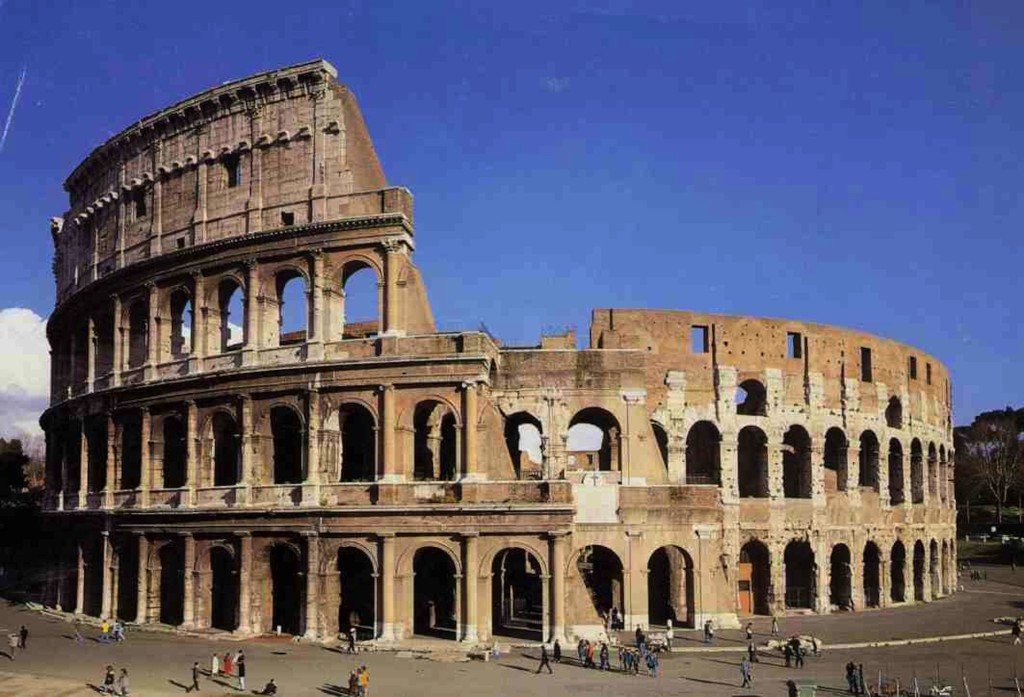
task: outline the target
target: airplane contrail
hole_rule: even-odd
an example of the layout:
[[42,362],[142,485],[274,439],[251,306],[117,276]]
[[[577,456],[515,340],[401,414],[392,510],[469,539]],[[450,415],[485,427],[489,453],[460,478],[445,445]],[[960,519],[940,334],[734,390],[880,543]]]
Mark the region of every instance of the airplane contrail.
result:
[[27,66],[25,66],[20,73],[16,88],[8,115],[7,116],[3,131],[0,135],[0,152],[1,154],[5,143],[12,123],[15,110],[20,97],[23,84],[26,76]]

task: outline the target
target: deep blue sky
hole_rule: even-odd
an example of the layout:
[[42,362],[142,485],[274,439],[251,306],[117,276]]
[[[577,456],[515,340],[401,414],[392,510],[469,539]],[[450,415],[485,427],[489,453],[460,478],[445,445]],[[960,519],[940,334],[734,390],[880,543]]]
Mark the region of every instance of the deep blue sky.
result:
[[617,0],[537,3],[376,2],[280,3],[0,0],[0,115],[6,118],[20,70],[28,74],[0,160],[0,208],[4,245],[0,266],[0,308],[27,307],[46,317],[53,305],[48,218],[64,211],[63,179],[92,148],[147,113],[228,79],[317,57],[329,59],[360,101],[390,182],[411,187],[416,197],[418,257],[441,328],[486,326],[508,343],[535,343],[542,329],[574,324],[585,336],[590,307],[660,307],[788,317],[856,327],[914,344],[942,359],[953,371],[958,422],[980,410],[1024,402],[1024,331],[1020,320],[1024,99],[1024,4],[1016,0],[922,3],[850,2],[646,3]]

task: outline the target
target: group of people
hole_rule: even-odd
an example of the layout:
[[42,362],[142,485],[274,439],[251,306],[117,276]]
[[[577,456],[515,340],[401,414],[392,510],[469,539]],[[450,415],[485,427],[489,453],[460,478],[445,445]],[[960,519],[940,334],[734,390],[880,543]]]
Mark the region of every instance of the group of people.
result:
[[[210,662],[209,677],[212,680],[220,676],[229,678],[237,677],[239,690],[245,690],[246,668],[246,659],[243,651],[240,649],[233,653],[229,651],[224,653],[223,658],[215,651],[211,656]],[[186,688],[186,692],[200,689],[199,680],[202,673],[200,664],[197,660],[193,665],[191,671],[191,684]],[[276,684],[271,692],[263,692],[267,694],[276,694]],[[272,678],[267,686],[275,684]]]
[[612,631],[620,631],[625,629],[625,622],[623,617],[617,607],[614,605],[608,613],[601,613],[602,619],[603,619],[606,633]]
[[846,664],[845,671],[849,694],[860,695],[868,695],[864,678],[863,664],[855,664],[851,661]]
[[369,691],[370,675],[366,665],[363,664],[351,671],[348,680],[348,694],[360,697],[368,697]]
[[8,634],[9,648],[9,659],[14,660],[17,652],[27,649],[27,641],[29,633],[26,625],[21,625],[19,632]]
[[130,697],[130,685],[128,671],[126,668],[121,668],[119,676],[112,665],[106,665],[101,687],[99,688],[100,694],[113,695],[120,697]]
[[101,625],[101,634],[99,640],[102,643],[110,643],[111,639],[120,644],[125,641],[125,626],[117,619],[112,625],[109,619],[104,618]]

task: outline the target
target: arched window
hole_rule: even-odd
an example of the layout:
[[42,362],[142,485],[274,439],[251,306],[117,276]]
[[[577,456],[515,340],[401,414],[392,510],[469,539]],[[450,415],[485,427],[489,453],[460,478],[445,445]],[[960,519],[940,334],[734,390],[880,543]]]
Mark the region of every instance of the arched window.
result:
[[663,426],[657,422],[651,421],[651,425],[656,444],[660,455],[663,466],[667,469],[668,465],[668,436]]
[[418,480],[435,480],[454,481],[458,475],[458,432],[455,415],[447,405],[432,399],[418,404],[414,411],[414,477]]
[[275,484],[293,484],[300,483],[304,480],[303,453],[303,425],[298,415],[291,407],[277,406],[271,409],[270,415],[273,449],[273,475]]
[[720,485],[721,481],[720,445],[721,436],[716,426],[709,421],[699,421],[692,426],[687,434],[686,445],[686,484],[701,484]]
[[765,416],[767,407],[766,389],[759,380],[750,379],[744,381],[738,386],[735,398],[737,414],[749,416]]
[[894,438],[890,440],[888,457],[889,475],[890,505],[894,505],[903,503],[905,499],[903,480],[903,452],[902,445],[898,439]]
[[96,340],[95,373],[97,378],[107,375],[114,370],[113,350],[115,338],[112,308],[108,307],[94,317],[94,327]]
[[142,443],[144,435],[142,431],[142,420],[140,415],[136,413],[130,413],[123,416],[121,422],[121,460],[120,464],[121,474],[120,488],[126,490],[136,489],[141,486],[142,472]]
[[504,432],[506,444],[516,476],[521,479],[528,478],[540,478],[543,461],[543,453],[542,424],[537,418],[526,412],[518,412],[505,418]]
[[163,421],[162,427],[163,443],[163,488],[177,488],[184,487],[187,482],[187,456],[186,429],[182,420],[175,416],[166,416]]
[[371,481],[375,478],[376,447],[374,418],[366,408],[358,404],[343,404],[339,411],[341,438],[340,469],[342,482]]
[[868,430],[863,432],[860,437],[859,468],[859,486],[873,489],[879,492],[879,468],[880,448],[878,439],[872,431]]
[[761,429],[753,426],[747,426],[740,431],[738,441],[738,460],[739,494],[741,498],[765,498],[769,496],[768,477],[767,437]]
[[924,499],[924,473],[922,445],[918,438],[913,438],[911,445],[910,463],[911,471],[911,493],[912,503],[923,503]]
[[826,432],[824,451],[825,479],[825,491],[845,491],[847,487],[847,441],[845,435],[841,429],[833,427]]
[[930,441],[928,448],[928,454],[927,475],[929,496],[934,500],[937,496],[938,480],[938,463],[936,445]]
[[813,551],[809,543],[805,540],[794,540],[788,544],[785,549],[783,558],[785,569],[785,604],[787,608],[811,608],[815,606],[816,587],[814,581],[814,571],[816,564]]
[[275,279],[278,307],[278,344],[282,346],[306,342],[308,334],[308,315],[305,278],[299,273],[293,270],[279,272]]
[[811,479],[811,443],[810,438],[806,430],[800,426],[794,425],[789,428],[783,439],[783,479],[784,497],[789,498],[810,498],[812,494]]
[[240,477],[240,434],[234,418],[223,412],[218,412],[212,419],[213,443],[214,486],[232,486],[238,484]]
[[572,418],[568,432],[567,445],[570,469],[610,471],[621,471],[621,432],[618,422],[610,412],[598,407],[589,407],[581,410]]
[[342,291],[342,316],[343,338],[359,338],[379,333],[382,301],[378,278],[374,269],[363,261],[352,261],[344,266],[341,279]]
[[180,359],[192,353],[192,303],[189,294],[181,288],[173,292],[170,297],[170,350],[172,359]]
[[129,329],[128,334],[128,362],[129,368],[137,368],[142,366],[146,363],[148,350],[148,335],[149,313],[147,299],[138,299],[130,305],[128,316]]
[[233,279],[224,279],[218,289],[218,293],[220,313],[219,330],[221,351],[228,351],[240,348],[245,342],[246,338],[244,333],[245,321],[245,312],[242,289]]
[[892,396],[889,401],[885,413],[886,423],[889,428],[897,429],[901,429],[903,425],[903,413],[901,401],[898,397]]

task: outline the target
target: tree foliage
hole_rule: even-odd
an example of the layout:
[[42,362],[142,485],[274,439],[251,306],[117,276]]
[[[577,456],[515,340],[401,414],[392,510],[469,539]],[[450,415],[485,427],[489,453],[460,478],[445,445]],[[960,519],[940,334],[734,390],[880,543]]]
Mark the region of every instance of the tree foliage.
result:
[[31,459],[24,453],[22,441],[18,439],[5,440],[0,438],[0,506],[10,506],[22,504],[26,499],[28,487],[25,469]]
[[1004,410],[987,412],[978,415],[970,426],[955,428],[956,450],[956,476],[959,498],[962,494],[964,502],[969,502],[974,495],[983,492],[996,504],[997,520],[1002,522],[1002,512],[1012,491],[1020,491],[1024,486],[1024,408],[1016,411],[1008,407]]

